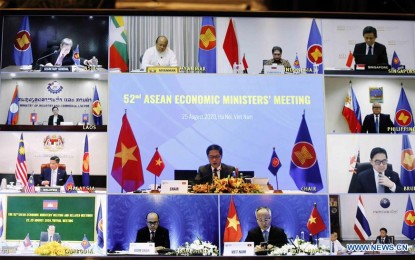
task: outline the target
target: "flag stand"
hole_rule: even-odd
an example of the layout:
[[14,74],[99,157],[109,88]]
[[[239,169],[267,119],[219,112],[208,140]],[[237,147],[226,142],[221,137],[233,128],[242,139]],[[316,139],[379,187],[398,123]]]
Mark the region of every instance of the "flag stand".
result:
[[157,185],[156,181],[157,175],[153,175],[155,176],[154,185],[153,187],[152,185],[152,188],[150,192],[151,193],[161,193],[159,192],[161,191],[157,190],[157,186],[155,185]]

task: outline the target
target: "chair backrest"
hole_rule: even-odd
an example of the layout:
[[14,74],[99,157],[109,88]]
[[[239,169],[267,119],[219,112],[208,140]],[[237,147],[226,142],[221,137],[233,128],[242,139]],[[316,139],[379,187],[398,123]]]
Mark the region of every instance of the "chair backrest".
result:
[[[46,164],[41,164],[41,173],[44,169],[49,168],[50,168],[50,163],[44,163]],[[66,164],[58,164],[58,169],[65,170],[66,172]]]
[[[357,184],[357,178],[358,174],[362,172],[371,168],[372,168],[372,166],[370,162],[365,162],[363,163],[357,163],[356,166],[356,172],[357,173],[353,174],[349,187],[348,193],[355,193],[357,192],[356,188]],[[392,164],[389,164],[388,162],[387,169],[389,170],[393,170]]]

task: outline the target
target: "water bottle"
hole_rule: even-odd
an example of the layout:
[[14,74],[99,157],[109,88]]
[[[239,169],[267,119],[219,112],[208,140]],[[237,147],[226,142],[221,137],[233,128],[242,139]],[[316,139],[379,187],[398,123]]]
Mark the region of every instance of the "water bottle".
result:
[[94,71],[97,67],[98,63],[98,60],[94,55],[91,60],[91,66]]
[[236,62],[234,62],[233,67],[233,73],[236,74],[238,73],[238,64],[237,66]]
[[240,62],[238,65],[238,74],[243,74],[243,69],[244,71],[243,66]]
[[313,66],[313,70],[314,74],[318,74],[318,70],[319,70],[318,66],[314,61]]

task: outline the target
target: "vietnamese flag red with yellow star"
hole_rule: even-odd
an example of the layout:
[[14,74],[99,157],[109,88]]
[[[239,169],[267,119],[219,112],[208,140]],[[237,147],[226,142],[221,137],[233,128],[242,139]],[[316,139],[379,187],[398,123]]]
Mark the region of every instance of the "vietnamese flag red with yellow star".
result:
[[310,216],[307,223],[307,227],[310,232],[311,235],[315,235],[326,229],[326,226],[321,216],[320,215],[316,205],[316,203],[314,203],[314,207],[313,208]]
[[157,148],[154,154],[147,167],[147,170],[152,173],[158,177],[159,177],[164,169],[165,165]]
[[224,233],[224,237],[223,241],[226,242],[240,242],[240,241],[242,237],[242,231],[235,205],[232,196],[231,198],[228,213],[228,215],[225,227]]
[[142,165],[139,147],[137,143],[132,130],[126,114],[125,113],[122,119],[122,124],[118,140],[113,163],[111,174],[112,176],[125,191],[128,192],[134,191],[144,184]]

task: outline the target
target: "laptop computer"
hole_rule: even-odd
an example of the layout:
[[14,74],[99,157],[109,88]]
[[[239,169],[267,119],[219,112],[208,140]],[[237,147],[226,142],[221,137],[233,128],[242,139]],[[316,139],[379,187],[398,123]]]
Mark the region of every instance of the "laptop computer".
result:
[[362,64],[374,66],[372,65],[378,65],[377,58],[377,56],[375,55],[356,55],[355,58],[355,64]]

